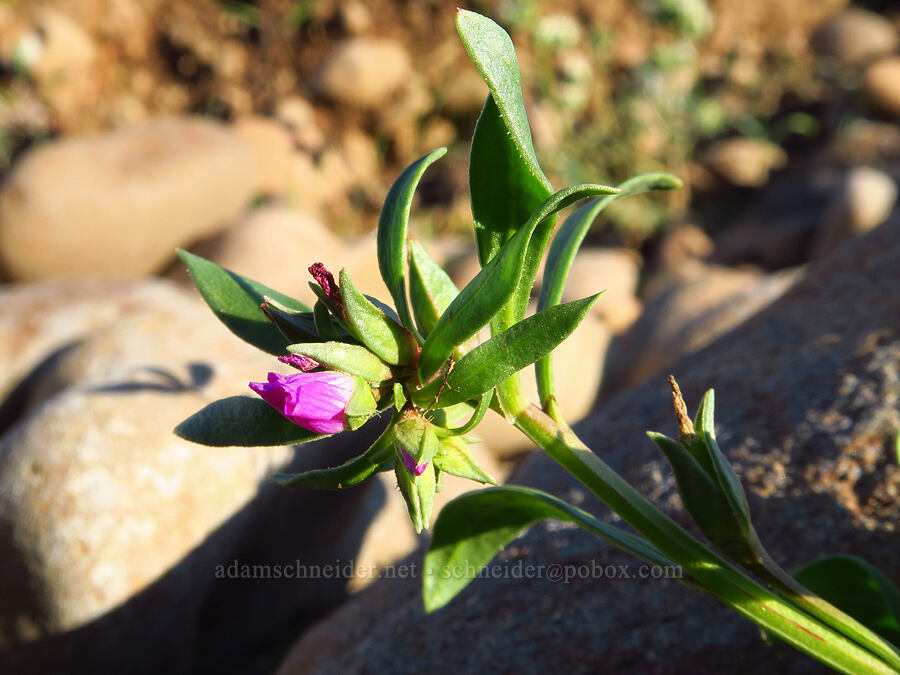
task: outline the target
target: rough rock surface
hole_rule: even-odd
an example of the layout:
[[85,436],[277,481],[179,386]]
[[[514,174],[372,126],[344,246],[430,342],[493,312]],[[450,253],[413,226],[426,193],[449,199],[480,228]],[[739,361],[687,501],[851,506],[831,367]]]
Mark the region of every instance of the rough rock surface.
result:
[[111,132],[64,139],[38,146],[22,159],[0,191],[0,264],[5,275],[17,280],[28,281],[51,277],[104,277],[135,278],[154,272],[172,258],[172,249],[209,235],[238,215],[251,196],[256,184],[254,151],[237,136],[215,123],[201,118],[160,118]]
[[[900,477],[891,449],[898,426],[900,330],[900,224],[894,223],[846,245],[818,264],[779,301],[721,339],[673,368],[692,407],[707,386],[718,392],[717,418],[720,440],[748,490],[751,510],[764,544],[788,569],[826,552],[862,555],[896,581],[900,576],[900,561],[897,557]],[[421,610],[420,578],[379,583],[302,636],[279,674],[359,672],[465,672],[473,670],[522,671],[685,673],[825,672],[822,666],[784,646],[762,648],[755,627],[711,600],[671,581],[598,578],[573,579],[568,583],[512,578],[517,563],[578,565],[595,560],[601,565],[635,563],[574,530],[541,526],[508,547],[494,567],[502,578],[478,580],[446,609],[426,618]],[[670,475],[643,430],[676,431],[665,381],[647,382],[610,400],[577,429],[589,446],[651,499],[682,516]],[[555,492],[592,510],[594,503],[559,469],[539,453],[524,466],[517,479]]]

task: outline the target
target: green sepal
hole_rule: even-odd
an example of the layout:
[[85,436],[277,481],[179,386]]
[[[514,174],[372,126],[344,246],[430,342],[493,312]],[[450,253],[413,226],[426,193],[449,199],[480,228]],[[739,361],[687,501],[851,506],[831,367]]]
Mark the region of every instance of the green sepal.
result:
[[345,412],[347,423],[351,430],[355,430],[364,424],[378,409],[377,403],[370,384],[362,378],[357,376],[355,379],[355,386],[352,394],[346,405]]
[[457,436],[443,438],[440,442],[440,448],[433,461],[437,469],[455,476],[482,483],[496,485],[496,480],[480,467],[471,455],[465,442]]
[[341,296],[344,303],[348,331],[383,361],[392,365],[406,365],[412,363],[415,357],[416,344],[415,337],[406,329],[377,307],[356,288],[346,270],[340,270],[340,284]]
[[430,525],[436,490],[436,476],[433,464],[429,463],[421,475],[414,476],[408,472],[401,460],[397,459],[395,463],[394,471],[400,491],[406,501],[409,515],[416,532],[420,533]]
[[215,315],[238,337],[260,349],[274,355],[282,355],[288,341],[260,308],[265,295],[275,299],[284,305],[299,311],[310,311],[306,305],[256,281],[233,272],[199,256],[180,249],[176,251],[188,269],[201,295]]
[[460,291],[447,274],[431,257],[423,246],[415,241],[411,241],[409,255],[409,284],[412,309],[419,331],[426,338],[436,325],[440,317]]
[[424,418],[418,415],[412,414],[404,417],[393,426],[393,439],[399,457],[404,449],[415,460],[417,465],[421,465],[432,460],[439,448],[438,440],[433,425]]
[[396,411],[401,411],[407,402],[407,397],[406,397],[403,385],[396,381],[393,385],[393,401]]
[[407,230],[412,202],[418,184],[429,165],[446,154],[446,148],[439,148],[424,156],[405,169],[391,187],[385,199],[379,219],[377,234],[377,256],[381,275],[394,301],[401,323],[413,332],[414,328],[406,295]]
[[376,383],[385,382],[393,379],[393,373],[390,367],[364,347],[340,342],[320,342],[295,344],[289,345],[287,349],[290,353],[298,354],[311,358],[331,370],[339,370],[360,377],[369,382]]
[[272,477],[275,482],[287,487],[330,490],[348,488],[359,484],[376,473],[390,469],[394,451],[389,433],[385,431],[365,453],[351,459],[339,466],[296,473],[276,473]]

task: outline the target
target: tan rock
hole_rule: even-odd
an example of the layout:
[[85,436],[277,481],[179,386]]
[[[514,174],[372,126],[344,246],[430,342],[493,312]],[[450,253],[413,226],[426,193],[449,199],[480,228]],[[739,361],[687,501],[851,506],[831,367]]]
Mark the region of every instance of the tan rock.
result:
[[283,193],[288,182],[293,151],[293,141],[290,131],[275,120],[259,116],[252,116],[240,119],[234,125],[234,129],[238,136],[248,143],[253,149],[256,161],[256,174],[258,179],[257,190],[264,193],[277,195]]
[[900,56],[891,56],[879,60],[868,67],[865,74],[865,89],[867,94],[876,106],[892,116],[900,117]]
[[315,111],[309,102],[298,96],[290,96],[278,102],[275,112],[276,117],[291,130],[294,142],[298,146],[304,150],[314,154],[319,152],[324,148],[326,140],[324,134],[317,124],[315,118]]
[[375,108],[384,103],[399,89],[411,71],[410,57],[402,45],[392,40],[380,40],[365,38],[351,38],[338,45],[334,52],[327,57],[318,74],[318,89],[327,97],[338,103],[365,108]]
[[15,279],[32,280],[50,277],[137,277],[156,271],[172,257],[174,248],[211,234],[239,213],[250,197],[256,183],[252,149],[218,124],[196,118],[161,118],[122,130],[50,142],[31,151],[17,166],[0,193],[0,259],[7,274]]
[[834,57],[847,64],[854,65],[892,51],[898,46],[898,36],[896,30],[887,19],[872,12],[855,8],[850,8],[827,20],[817,28],[812,37],[811,44],[818,53]]
[[565,301],[580,299],[604,290],[604,294],[594,308],[593,313],[605,321],[614,334],[628,329],[640,313],[642,305],[636,296],[640,272],[640,258],[634,251],[627,249],[610,249],[588,248],[580,251],[573,262],[566,285],[564,296]]
[[784,167],[787,163],[787,155],[779,146],[765,141],[743,138],[733,138],[716,142],[704,153],[704,161],[714,171],[734,185],[742,187],[759,187],[768,182],[769,174],[772,170]]

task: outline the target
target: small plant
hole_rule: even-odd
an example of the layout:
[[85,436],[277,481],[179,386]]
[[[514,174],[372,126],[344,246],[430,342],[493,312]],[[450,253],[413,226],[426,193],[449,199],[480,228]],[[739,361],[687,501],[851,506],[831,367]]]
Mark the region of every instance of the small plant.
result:
[[[900,595],[881,574],[854,558],[829,558],[814,563],[798,574],[808,588],[779,568],[759,542],[740,481],[718,447],[714,430],[712,390],[705,395],[692,421],[675,381],[671,382],[680,438],[649,434],[671,465],[684,506],[717,552],[686,531],[636,491],[579,440],[559,413],[552,371],[551,353],[579,324],[601,295],[560,304],[570,266],[592,222],[613,201],[635,193],[679,187],[679,179],[664,173],[637,176],[616,187],[585,183],[554,192],[537,162],[523,103],[516,55],[508,35],[491,20],[468,11],[458,11],[457,26],[463,44],[491,90],[475,129],[471,152],[470,181],[475,234],[482,270],[465,288],[459,290],[421,245],[408,240],[408,221],[414,193],[425,170],[446,152],[441,148],[421,158],[402,173],[389,191],[378,226],[378,265],[395,307],[361,294],[345,269],[337,279],[319,263],[310,266],[316,300],[312,307],[185,251],[179,252],[210,308],[236,335],[298,370],[291,376],[269,373],[267,381],[249,385],[261,398],[238,396],[214,402],[182,423],[175,431],[186,439],[213,446],[297,444],[359,427],[378,414],[391,417],[386,429],[368,450],[340,466],[273,477],[280,485],[335,490],[356,485],[381,471],[393,471],[417,533],[430,526],[435,493],[446,473],[480,483],[494,483],[469,454],[465,438],[489,412],[502,415],[615,511],[638,535],[609,524],[550,495],[524,487],[498,486],[470,492],[448,503],[438,515],[425,561],[424,600],[426,610],[435,611],[454,598],[503,547],[530,525],[547,517],[567,521],[652,564],[681,567],[689,583],[711,594],[776,637],[842,673],[900,673],[900,652],[885,639],[900,636]],[[529,402],[520,384],[519,371],[534,363],[541,401]],[[536,315],[525,317],[538,265],[550,245]],[[566,220],[551,241],[557,212],[582,200],[590,200]],[[837,605],[858,607],[858,622],[815,594],[809,587],[835,598]],[[489,325],[491,337],[477,344],[477,333]]]

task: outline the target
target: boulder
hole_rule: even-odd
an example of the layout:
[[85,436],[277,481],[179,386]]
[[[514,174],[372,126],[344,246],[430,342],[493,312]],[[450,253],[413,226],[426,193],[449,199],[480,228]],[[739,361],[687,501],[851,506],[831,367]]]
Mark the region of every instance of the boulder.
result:
[[[339,494],[290,490],[267,482],[267,475],[291,461],[290,471],[337,464],[354,454],[377,430],[368,428],[352,438],[345,434],[305,448],[294,458],[290,448],[210,448],[183,441],[172,433],[175,425],[213,399],[247,392],[246,383],[285,367],[231,335],[199,300],[175,286],[156,283],[166,302],[116,319],[33,375],[22,414],[0,439],[0,591],[5,599],[0,614],[0,670],[7,672],[206,672],[232,667],[243,672],[270,672],[282,640],[305,622],[324,613],[345,596],[348,579],[338,574],[323,577],[319,565],[355,557],[367,523],[385,501],[385,491],[378,482]],[[226,570],[255,563],[280,576],[251,579]]]
[[348,39],[338,45],[332,53],[328,55],[318,71],[318,90],[326,97],[337,103],[368,109],[375,109],[387,102],[390,98],[403,84],[411,72],[410,58],[405,48],[398,41],[357,37]]
[[[706,387],[716,388],[719,440],[745,485],[759,536],[776,559],[789,569],[828,552],[861,555],[893,579],[900,579],[900,559],[896,558],[900,476],[892,449],[897,427],[898,362],[900,351],[900,224],[894,223],[846,245],[813,267],[785,296],[738,329],[672,367],[693,409]],[[426,617],[421,606],[421,577],[377,583],[302,636],[282,665],[278,675],[353,672],[465,672],[473,670],[676,673],[754,672],[819,673],[825,668],[784,645],[763,647],[756,627],[717,602],[671,580],[639,579],[640,565],[585,534],[556,524],[536,528],[504,549],[486,577],[477,580],[445,609]],[[623,393],[603,405],[576,430],[596,453],[652,500],[684,522],[671,475],[644,430],[677,433],[667,385],[661,377]],[[551,491],[591,511],[598,505],[542,452],[523,465],[515,480]],[[537,578],[522,578],[522,565],[538,565]],[[553,563],[571,579],[545,573]],[[628,577],[607,565],[627,565]]]
[[237,120],[233,127],[239,137],[246,141],[253,150],[256,160],[257,190],[262,193],[278,195],[283,193],[287,185],[291,164],[294,142],[290,131],[275,120],[260,116],[250,116]]
[[733,185],[743,187],[760,187],[767,184],[771,170],[783,168],[787,163],[787,154],[778,146],[767,141],[745,138],[732,138],[715,142],[704,154],[704,163],[719,175]]
[[764,275],[752,270],[738,270],[695,262],[686,277],[647,302],[642,314],[629,330],[614,340],[607,355],[607,372],[603,388],[605,393],[610,393],[659,373],[683,357],[700,349],[734,328],[779,297],[798,276],[795,270]]
[[256,184],[253,150],[224,127],[202,118],[160,118],[116,131],[59,140],[38,146],[23,158],[0,191],[0,265],[10,278],[27,281],[51,277],[105,277],[134,278],[155,272],[172,257],[173,248],[207,236],[238,215],[251,196]]

